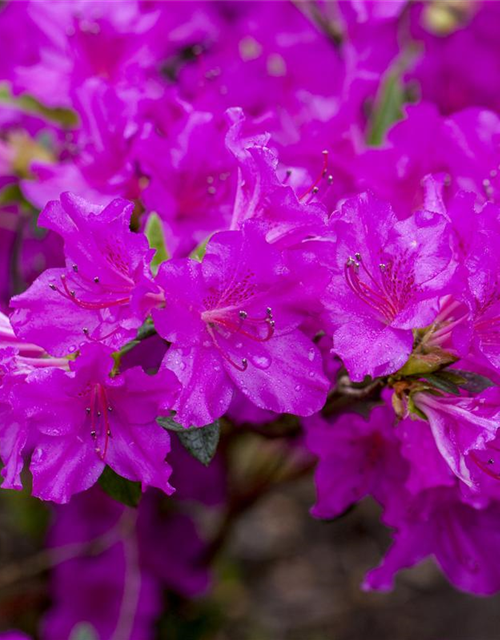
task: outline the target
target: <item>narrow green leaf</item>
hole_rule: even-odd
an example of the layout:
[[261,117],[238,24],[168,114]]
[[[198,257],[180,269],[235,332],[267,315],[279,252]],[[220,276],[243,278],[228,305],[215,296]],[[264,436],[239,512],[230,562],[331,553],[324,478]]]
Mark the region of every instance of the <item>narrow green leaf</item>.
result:
[[146,224],[145,233],[149,243],[150,248],[155,249],[156,252],[151,262],[150,267],[153,275],[156,275],[161,264],[169,259],[169,255],[167,250],[166,245],[162,222],[158,214],[153,212],[149,216]]
[[[171,417],[162,416],[157,418],[157,422],[164,428],[171,431],[177,432],[186,431],[190,429],[184,427],[178,423]],[[197,429],[197,427],[191,427],[192,430]]]
[[211,424],[201,427],[184,428],[171,417],[160,417],[156,420],[162,427],[168,430],[176,432],[182,444],[192,455],[206,466],[210,463],[215,454],[219,440],[220,434],[220,424],[218,420]]
[[23,94],[19,96],[14,96],[11,92],[9,85],[3,82],[0,86],[0,104],[5,104],[16,107],[20,112],[37,115],[46,120],[60,125],[66,128],[73,128],[77,126],[79,121],[78,116],[74,111],[64,108],[50,108],[45,106],[39,102],[33,97],[27,94]]
[[202,261],[206,251],[206,248],[211,236],[208,236],[205,240],[198,245],[191,253],[189,257],[194,260],[200,261],[201,262]]
[[402,106],[404,102],[405,94],[399,70],[392,70],[385,77],[379,90],[376,100],[371,120],[367,143],[371,146],[380,146],[384,139],[387,130],[393,123],[402,118]]
[[453,371],[465,381],[457,384],[462,388],[474,394],[480,393],[488,388],[496,386],[494,382],[485,376],[469,371],[453,369]]
[[111,497],[117,501],[131,507],[138,507],[142,493],[140,483],[128,480],[120,476],[109,467],[107,465],[99,479],[99,483],[102,489]]
[[453,382],[444,378],[438,374],[427,374],[423,376],[435,388],[444,392],[459,396],[460,395],[460,391],[457,385]]

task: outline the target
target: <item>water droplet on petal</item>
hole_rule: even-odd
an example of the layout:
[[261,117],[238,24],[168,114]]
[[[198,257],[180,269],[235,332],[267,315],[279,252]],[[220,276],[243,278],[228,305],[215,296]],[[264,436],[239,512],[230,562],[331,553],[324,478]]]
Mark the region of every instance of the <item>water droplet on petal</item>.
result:
[[38,463],[42,461],[45,456],[45,452],[44,451],[41,447],[37,447],[33,452],[32,457],[32,459],[31,459],[33,463]]
[[314,348],[310,348],[309,350],[308,357],[309,361],[311,361],[311,363],[314,359],[316,354],[316,352]]
[[264,355],[260,355],[262,356],[251,356],[251,361],[256,367],[264,370],[270,367],[271,362],[270,358]]
[[178,366],[179,366],[180,370],[184,371],[186,368],[186,363],[181,361]]
[[72,345],[73,346],[70,346],[68,350],[69,352],[70,353],[74,353],[76,350],[77,349],[76,346]]
[[301,390],[301,385],[299,384],[295,386],[295,391],[297,391],[297,392]]

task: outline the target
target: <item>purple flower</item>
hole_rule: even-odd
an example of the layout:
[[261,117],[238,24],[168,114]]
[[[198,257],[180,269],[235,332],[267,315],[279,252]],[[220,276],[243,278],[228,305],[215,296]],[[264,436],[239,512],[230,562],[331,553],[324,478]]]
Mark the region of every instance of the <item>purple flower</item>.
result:
[[153,625],[161,610],[161,595],[164,587],[188,598],[204,592],[209,584],[209,571],[200,560],[206,547],[190,517],[175,510],[171,502],[168,512],[158,493],[148,491],[143,497],[137,511],[124,507],[95,488],[77,496],[67,505],[57,507],[55,521],[50,532],[49,545],[55,558],[70,547],[75,549],[75,557],[57,565],[50,578],[54,603],[42,622],[43,639],[66,638],[73,627],[82,622],[90,623],[97,631],[100,639],[125,638],[140,640],[153,637]]
[[26,292],[12,299],[11,305],[15,310],[10,319],[18,337],[40,344],[51,354],[63,355],[77,351],[82,345],[90,341],[103,343],[113,348],[119,348],[129,339],[133,338],[152,307],[162,299],[159,290],[152,280],[149,267],[152,254],[144,234],[134,234],[128,229],[133,204],[117,199],[104,208],[89,203],[70,194],[62,194],[60,201],[50,202],[40,215],[40,224],[56,232],[65,240],[66,268],[47,269]]
[[173,492],[168,482],[171,470],[164,458],[170,449],[169,434],[155,422],[161,408],[170,408],[179,386],[175,377],[170,371],[163,371],[154,376],[149,376],[139,367],[126,370],[123,374],[109,377],[113,366],[111,351],[99,345],[88,345],[71,365],[71,372],[55,369],[40,369],[29,375],[24,384],[12,390],[12,403],[17,414],[28,422],[33,449],[30,467],[33,478],[33,494],[45,500],[67,502],[73,494],[89,488],[97,481],[106,464],[124,477],[142,483],[143,491],[148,486],[155,486],[168,493]]
[[437,447],[441,455],[455,475],[467,485],[473,487],[474,483],[469,466],[471,462],[478,461],[476,450],[484,450],[488,448],[488,443],[494,440],[500,427],[500,408],[499,404],[500,394],[495,388],[472,398],[460,397],[441,397],[424,392],[416,393],[413,398],[415,405],[427,417]]
[[209,243],[202,263],[191,260],[173,260],[163,264],[156,279],[165,291],[166,308],[152,312],[156,327],[161,336],[172,343],[164,361],[164,366],[175,372],[182,384],[182,391],[175,406],[178,421],[184,425],[205,425],[224,414],[229,407],[235,386],[257,406],[274,411],[310,415],[320,408],[325,401],[328,382],[323,374],[320,353],[312,342],[298,328],[308,309],[300,310],[302,290],[286,267],[280,254],[253,229],[248,227],[243,231],[223,232],[215,235]]
[[495,502],[481,510],[463,503],[458,499],[456,491],[449,489],[438,489],[422,493],[412,500],[408,494],[401,492],[389,515],[384,515],[384,521],[394,529],[394,541],[381,565],[367,574],[364,584],[365,589],[388,590],[392,588],[395,574],[400,570],[413,566],[428,556],[433,556],[449,580],[459,589],[477,594],[492,594],[500,589],[500,575],[498,564],[492,560],[500,543],[500,507]]
[[143,200],[148,210],[157,212],[163,220],[167,233],[167,245],[170,253],[177,257],[187,255],[212,233],[229,227],[236,186],[236,164],[225,143],[227,124],[224,119],[208,112],[189,111],[180,121],[173,124],[165,135],[160,135],[156,130],[136,144],[144,172],[149,178],[149,182],[143,193]]
[[149,72],[157,59],[152,35],[159,16],[159,12],[142,10],[142,3],[134,0],[123,5],[108,5],[102,2],[88,2],[84,0],[72,3],[56,2],[47,5],[29,1],[24,8],[24,28],[28,38],[37,44],[31,54],[22,57],[14,72],[14,87],[19,92],[28,92],[50,107],[70,107],[72,89],[79,86],[90,77],[106,77],[110,83],[126,92],[137,84],[146,84]]
[[140,197],[141,186],[134,145],[145,119],[139,116],[138,104],[128,96],[124,97],[101,78],[91,78],[75,91],[74,106],[80,121],[79,127],[65,138],[59,146],[59,161],[50,163],[32,162],[30,166],[32,175],[21,181],[21,188],[26,198],[40,209],[49,201],[59,198],[60,194],[68,191],[97,205],[107,206],[116,196],[133,200]]
[[367,193],[347,201],[335,215],[333,227],[337,237],[334,274],[326,302],[334,337],[333,351],[341,357],[352,379],[358,381],[369,375],[374,377],[391,373],[403,366],[411,352],[413,343],[412,330],[429,325],[437,314],[439,297],[447,291],[455,266],[452,258],[450,226],[441,214],[421,210],[406,220],[398,221],[389,205],[377,200]]
[[399,454],[399,444],[393,432],[395,417],[390,407],[375,407],[367,421],[359,415],[351,414],[342,416],[336,420],[326,420],[318,414],[308,419],[305,423],[307,435],[306,444],[311,451],[318,456],[319,460],[315,475],[315,481],[317,492],[317,501],[312,510],[313,515],[320,518],[333,518],[339,516],[349,507],[368,495],[373,495],[377,500],[384,502],[393,485],[405,477],[406,467]]
[[321,203],[307,201],[313,188],[305,188],[298,199],[291,186],[282,182],[277,173],[278,159],[275,153],[267,146],[269,136],[245,136],[243,130],[245,119],[240,109],[230,109],[229,114],[234,123],[227,136],[227,144],[237,159],[239,166],[238,183],[231,223],[231,229],[241,229],[246,220],[257,220],[266,233],[266,238],[269,242],[290,245],[308,236],[318,234],[326,225],[327,216],[325,207]]

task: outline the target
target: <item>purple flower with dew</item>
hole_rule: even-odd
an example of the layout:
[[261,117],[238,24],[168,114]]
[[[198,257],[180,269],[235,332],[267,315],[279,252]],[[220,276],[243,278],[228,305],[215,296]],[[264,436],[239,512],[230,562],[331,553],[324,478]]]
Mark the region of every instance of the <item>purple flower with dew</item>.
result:
[[299,330],[299,326],[305,317],[304,310],[299,311],[301,291],[278,251],[266,242],[260,233],[250,226],[243,231],[220,232],[210,240],[202,263],[187,259],[170,261],[162,265],[156,280],[165,291],[166,307],[153,312],[154,323],[161,336],[172,343],[163,364],[177,374],[183,388],[175,407],[178,421],[185,426],[207,424],[226,413],[236,387],[258,407],[277,412],[290,412],[308,416],[322,407],[329,384],[322,371],[322,362],[317,346]]
[[162,302],[161,292],[153,281],[149,268],[152,252],[144,235],[131,233],[129,223],[133,205],[118,198],[102,209],[70,194],[62,194],[61,200],[49,203],[40,216],[40,224],[58,233],[65,241],[66,267],[46,270],[27,291],[11,300],[14,311],[10,319],[18,337],[38,343],[55,356],[75,352],[87,342],[99,342],[117,350],[135,336],[137,328],[142,324],[152,307]]
[[341,357],[352,379],[358,381],[367,376],[382,376],[396,371],[407,361],[413,346],[413,329],[428,326],[437,314],[439,297],[446,293],[456,267],[452,254],[450,225],[441,214],[420,210],[411,218],[401,221],[397,220],[390,206],[366,194],[348,200],[334,216],[333,226],[337,239],[332,281],[326,301],[334,337],[333,352]]
[[168,481],[172,469],[164,460],[170,449],[169,434],[156,423],[156,417],[172,406],[178,391],[178,383],[173,373],[166,370],[150,377],[139,367],[128,369],[122,374],[110,377],[114,362],[110,350],[100,345],[88,345],[76,360],[70,363],[71,371],[67,372],[60,369],[40,369],[28,375],[23,385],[13,388],[11,399],[15,413],[27,421],[33,451],[30,468],[33,478],[33,494],[45,500],[67,502],[73,494],[90,488],[98,479],[106,464],[127,479],[141,482],[143,490],[154,485],[169,494],[173,491]]

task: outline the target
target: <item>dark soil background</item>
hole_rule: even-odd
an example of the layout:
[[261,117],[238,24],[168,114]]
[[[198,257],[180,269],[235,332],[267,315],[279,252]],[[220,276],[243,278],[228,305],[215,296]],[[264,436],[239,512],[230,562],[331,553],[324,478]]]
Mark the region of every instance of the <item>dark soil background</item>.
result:
[[[430,560],[400,575],[392,593],[365,593],[359,589],[364,573],[378,563],[390,540],[388,533],[379,522],[379,508],[368,499],[341,518],[331,522],[316,521],[307,514],[315,498],[312,478],[305,478],[273,490],[240,517],[216,563],[214,589],[208,596],[192,603],[173,600],[166,602],[170,606],[158,627],[158,640],[500,640],[500,596],[479,598],[461,593],[452,588]],[[43,505],[22,493],[4,491],[0,496],[0,631],[15,625],[34,632],[40,613],[50,604],[46,574],[34,570],[30,576],[29,558],[37,558],[48,514]],[[27,578],[2,588],[2,580],[8,567],[16,566],[16,558]]]
[[241,580],[226,613],[227,617],[225,628],[216,636],[218,640],[498,640],[500,636],[500,596],[479,598],[461,593],[452,588],[431,560],[400,574],[395,591],[388,593],[363,593],[359,586],[366,570],[378,564],[382,553],[389,543],[388,533],[379,522],[379,511],[374,503],[367,500],[337,521],[324,523],[305,516],[314,499],[312,484],[308,479],[274,491],[241,518],[231,538],[228,551],[233,558],[238,558]]

